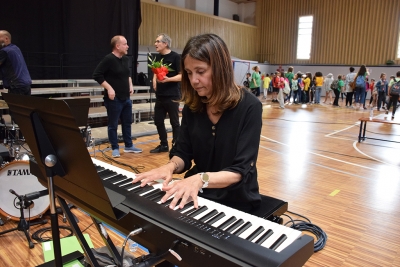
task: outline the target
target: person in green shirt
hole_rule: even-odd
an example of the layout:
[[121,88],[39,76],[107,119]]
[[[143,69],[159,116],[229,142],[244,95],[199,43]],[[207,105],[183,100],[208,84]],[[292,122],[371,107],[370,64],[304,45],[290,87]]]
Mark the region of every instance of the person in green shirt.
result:
[[285,77],[288,79],[290,88],[291,89],[285,100],[285,102],[289,102],[291,97],[291,95],[293,91],[292,86],[292,81],[294,77],[293,69],[294,70],[293,66],[290,66],[288,69],[287,73],[285,73]]
[[254,66],[252,69],[253,71],[250,83],[250,88],[251,90],[257,97],[260,96],[261,77],[258,66]]
[[396,77],[390,81],[388,88],[389,88],[388,93],[389,97],[390,95],[389,101],[387,107],[387,109],[385,113],[388,114],[391,106],[393,103],[392,119],[394,119],[396,110],[397,108],[399,97],[399,95],[395,95],[391,94],[391,91],[394,84],[400,81],[400,72],[399,70],[396,74]]
[[344,77],[341,75],[339,75],[338,78],[338,88],[333,90],[335,95],[335,99],[333,103],[333,106],[337,106],[337,107],[339,106],[338,102],[340,93],[343,89],[344,90],[345,83],[344,82]]

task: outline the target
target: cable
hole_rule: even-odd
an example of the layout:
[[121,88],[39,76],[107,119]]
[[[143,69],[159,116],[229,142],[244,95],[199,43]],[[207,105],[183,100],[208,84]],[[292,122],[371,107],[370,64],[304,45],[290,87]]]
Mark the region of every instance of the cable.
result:
[[94,223],[93,222],[83,230],[81,232],[83,233],[84,232],[91,227]]
[[103,158],[113,163],[127,167],[134,171],[136,174],[140,173],[140,169],[144,169],[145,167],[141,165],[140,165],[136,167],[124,163],[116,160],[113,158],[107,155],[104,151],[99,149],[99,150],[102,154]]
[[[48,231],[51,231],[52,228],[51,227],[47,227],[38,230],[32,234],[32,239],[33,239],[38,242],[44,242],[52,240],[52,238],[50,237],[46,238],[42,238],[42,235]],[[66,226],[59,226],[59,229],[64,229],[69,231],[71,233],[68,235],[64,237],[69,237],[73,235],[73,232],[71,228]]]
[[287,211],[287,212],[303,218],[307,221],[301,220],[295,220],[290,216],[286,214],[282,214],[287,217],[291,220],[284,224],[286,226],[290,224],[291,224],[291,228],[301,231],[305,231],[310,232],[317,238],[317,240],[314,244],[314,252],[317,252],[321,250],[325,247],[328,237],[326,233],[319,227],[316,225],[311,223],[311,220],[304,216],[296,213],[295,212]]

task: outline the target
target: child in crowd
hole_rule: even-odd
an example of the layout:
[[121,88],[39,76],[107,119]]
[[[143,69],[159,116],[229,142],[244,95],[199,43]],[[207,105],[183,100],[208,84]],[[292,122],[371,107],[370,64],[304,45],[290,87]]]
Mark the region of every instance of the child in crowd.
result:
[[333,103],[333,106],[339,107],[339,106],[338,102],[340,93],[344,90],[345,83],[344,82],[344,77],[342,75],[338,75],[337,89],[335,89],[333,90],[335,95],[335,99]]
[[314,100],[315,104],[320,104],[320,99],[322,87],[324,82],[324,78],[322,73],[320,72],[316,72],[314,79],[315,85],[315,98]]
[[271,80],[268,73],[266,73],[263,79],[263,99],[267,99],[268,89],[270,85]]
[[301,93],[301,90],[299,90],[298,81],[298,74],[295,74],[292,79],[291,84],[292,93],[293,101],[296,105],[297,104],[301,101],[299,101],[299,96],[298,92],[300,91]]

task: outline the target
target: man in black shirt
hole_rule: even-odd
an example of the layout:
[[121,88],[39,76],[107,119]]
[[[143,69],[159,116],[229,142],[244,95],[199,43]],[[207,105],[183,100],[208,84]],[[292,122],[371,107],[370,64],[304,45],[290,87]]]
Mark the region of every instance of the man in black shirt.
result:
[[180,71],[180,55],[170,49],[171,43],[171,38],[165,34],[159,34],[155,42],[156,51],[160,53],[155,58],[156,61],[161,61],[162,58],[164,64],[171,64],[170,67],[173,71],[171,71],[165,76],[163,80],[157,80],[156,74],[153,77],[153,87],[156,92],[156,97],[154,122],[157,128],[160,140],[160,145],[150,151],[152,153],[168,152],[169,148],[167,138],[167,134],[164,121],[168,112],[173,132],[173,137],[172,144],[174,144],[178,137],[180,128],[179,119],[179,109],[180,89],[181,74]]
[[3,85],[6,90],[7,88],[9,93],[27,95],[31,95],[31,78],[22,54],[20,49],[15,45],[11,43],[11,35],[8,31],[0,30],[0,69],[1,75],[3,79]]
[[125,37],[118,35],[111,38],[111,44],[112,52],[104,57],[104,58],[98,65],[93,73],[93,77],[98,83],[104,87],[104,103],[107,110],[108,120],[108,133],[109,141],[112,147],[112,157],[120,157],[117,132],[119,118],[121,121],[122,133],[125,146],[124,152],[142,153],[142,150],[134,146],[132,142],[131,132],[132,116],[132,103],[130,99],[130,94],[133,93],[133,86],[128,63],[129,59],[125,56],[128,52],[129,47]]

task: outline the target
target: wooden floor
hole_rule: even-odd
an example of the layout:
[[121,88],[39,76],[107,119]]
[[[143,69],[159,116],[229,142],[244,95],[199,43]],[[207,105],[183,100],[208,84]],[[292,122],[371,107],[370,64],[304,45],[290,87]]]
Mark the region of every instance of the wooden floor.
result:
[[[305,216],[327,233],[328,240],[325,248],[311,257],[305,266],[400,266],[400,232],[398,227],[400,219],[400,144],[390,142],[367,140],[361,143],[357,142],[359,128],[358,118],[369,116],[369,111],[333,107],[329,105],[310,105],[306,107],[299,105],[291,105],[282,110],[275,104],[264,106],[262,134],[257,165],[259,174],[260,193],[284,200],[289,203],[289,210]],[[0,236],[0,266],[34,266],[43,262],[42,246],[38,243],[31,251],[25,243],[23,232],[13,232]],[[130,164],[142,171],[149,170],[168,161],[168,153],[150,154],[149,150],[158,145],[158,137],[153,135],[139,138],[134,142],[145,151],[141,154],[121,154],[119,161]],[[400,142],[400,126],[368,123],[367,136]],[[80,228],[90,235],[96,248],[103,245],[101,240],[87,215],[74,208],[73,212],[78,216]],[[5,225],[0,227],[0,231],[15,227],[16,221],[8,221]],[[390,119],[391,114],[375,111],[374,117]],[[124,238],[114,233],[111,238],[120,246]],[[32,233],[43,226],[33,226]],[[96,156],[101,160],[101,153],[97,152]],[[107,145],[102,145],[99,149],[106,149]],[[396,120],[400,121],[400,110]]]

